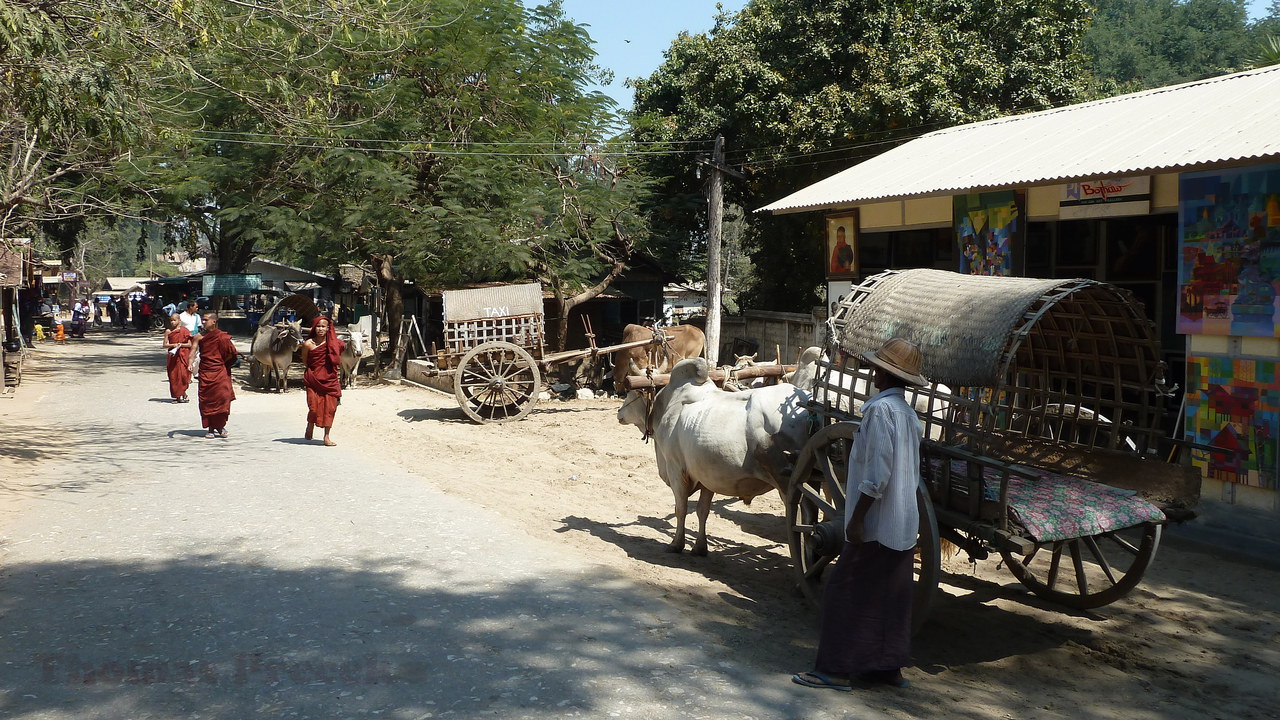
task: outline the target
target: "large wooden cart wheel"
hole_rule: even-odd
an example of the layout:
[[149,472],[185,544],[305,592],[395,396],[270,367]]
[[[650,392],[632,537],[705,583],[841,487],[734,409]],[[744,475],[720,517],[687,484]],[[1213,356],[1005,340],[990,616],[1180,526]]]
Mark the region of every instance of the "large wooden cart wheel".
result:
[[[786,514],[789,542],[798,586],[807,598],[816,605],[821,605],[823,578],[826,569],[842,550],[844,539],[845,486],[849,452],[856,429],[853,423],[843,422],[827,426],[811,437],[798,460],[789,484],[786,502]],[[941,575],[938,525],[930,499],[922,486],[917,491],[917,505],[920,517],[920,526],[915,567],[915,594],[912,613],[913,632],[918,632],[930,613]]]
[[464,355],[455,373],[455,394],[461,408],[468,417],[481,424],[509,422],[521,419],[531,411],[541,389],[541,377],[537,363],[529,353],[519,346],[503,341],[490,341],[477,346]]
[[1098,608],[1121,598],[1137,585],[1156,553],[1161,535],[1162,525],[1148,522],[1132,527],[1092,536],[1040,543],[1028,555],[1002,550],[1001,555],[1016,578],[1036,595],[1056,603],[1078,609]]

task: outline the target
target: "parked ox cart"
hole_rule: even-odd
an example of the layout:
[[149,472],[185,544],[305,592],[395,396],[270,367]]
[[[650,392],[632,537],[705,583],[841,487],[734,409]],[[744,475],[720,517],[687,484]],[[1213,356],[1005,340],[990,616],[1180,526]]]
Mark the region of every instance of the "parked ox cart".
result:
[[428,358],[409,361],[409,377],[451,378],[455,396],[460,407],[469,419],[480,424],[509,422],[522,419],[532,410],[543,387],[543,378],[553,367],[623,350],[669,341],[659,329],[644,339],[605,347],[596,347],[594,334],[587,328],[588,348],[551,353],[544,351],[545,327],[541,283],[443,291],[444,347],[433,348]]
[[[1096,281],[979,277],[926,269],[887,272],[866,279],[846,296],[827,325],[821,359],[809,390],[812,433],[793,465],[784,495],[787,534],[798,586],[817,603],[826,571],[842,549],[847,461],[862,403],[874,395],[873,370],[860,357],[895,336],[921,346],[928,385],[906,391],[925,428],[917,502],[920,512],[914,624],[923,623],[938,592],[943,537],[977,561],[997,552],[1016,578],[1036,595],[1071,608],[1095,608],[1119,599],[1135,587],[1154,558],[1164,524],[1190,519],[1199,496],[1200,476],[1196,468],[1164,462],[1174,442],[1165,437],[1163,407],[1176,388],[1168,388],[1159,346],[1139,303],[1125,290]],[[645,378],[628,377],[626,385],[654,384]]]
[[1200,473],[1193,467],[1165,462],[1174,442],[1166,437],[1164,403],[1174,395],[1151,323],[1128,291],[1090,279],[1052,280],[969,276],[934,270],[891,271],[868,278],[848,294],[827,326],[826,355],[812,389],[817,428],[795,465],[786,501],[788,535],[798,583],[816,601],[824,572],[841,548],[846,464],[861,405],[873,392],[870,368],[858,362],[862,353],[897,335],[921,346],[929,385],[907,392],[925,428],[918,502],[921,513],[915,616],[918,628],[936,596],[940,572],[940,539],[945,538],[977,560],[996,552],[1017,579],[1037,596],[1073,608],[1095,608],[1118,600],[1137,585],[1156,554],[1163,525],[1192,518],[1200,489]]

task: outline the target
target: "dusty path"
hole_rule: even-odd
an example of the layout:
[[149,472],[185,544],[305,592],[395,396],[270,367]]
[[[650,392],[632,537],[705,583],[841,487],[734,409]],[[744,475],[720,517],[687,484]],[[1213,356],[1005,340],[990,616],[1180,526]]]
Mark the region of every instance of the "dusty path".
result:
[[[851,695],[803,690],[786,679],[810,662],[817,618],[792,593],[778,499],[716,502],[707,559],[661,552],[671,535],[671,496],[655,477],[651,447],[613,419],[617,401],[549,403],[516,425],[476,426],[466,422],[451,398],[411,387],[360,387],[343,398],[333,450],[300,444],[302,393],[275,396],[240,390],[227,442],[200,439],[194,408],[149,401],[165,396],[158,355],[139,338],[109,336],[76,349],[45,350],[19,401],[0,401],[0,477],[10,502],[0,506],[0,629],[8,662],[0,671],[0,715],[7,717],[559,717],[686,717],[1275,718],[1280,640],[1277,572],[1178,547],[1164,547],[1144,585],[1119,604],[1088,613],[1066,613],[1026,595],[992,559],[972,567],[956,559],[935,616],[916,645],[911,691],[870,690]],[[128,661],[145,661],[168,678],[129,682]]]

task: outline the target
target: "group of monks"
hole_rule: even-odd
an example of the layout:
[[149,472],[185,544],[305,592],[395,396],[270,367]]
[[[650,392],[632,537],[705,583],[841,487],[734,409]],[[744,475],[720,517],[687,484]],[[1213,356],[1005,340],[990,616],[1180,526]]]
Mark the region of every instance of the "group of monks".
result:
[[[229,437],[226,427],[235,393],[230,369],[237,364],[238,354],[230,335],[218,328],[218,314],[210,312],[202,315],[202,324],[193,332],[180,315],[173,315],[164,339],[171,396],[176,404],[188,402],[187,392],[194,375],[198,383],[198,404],[206,439]],[[305,439],[312,440],[317,426],[323,430],[323,445],[336,446],[330,437],[332,424],[341,393],[340,358],[344,344],[332,330],[332,321],[320,315],[311,324],[309,334],[302,346],[308,412]],[[192,352],[197,353],[199,362],[192,364]]]

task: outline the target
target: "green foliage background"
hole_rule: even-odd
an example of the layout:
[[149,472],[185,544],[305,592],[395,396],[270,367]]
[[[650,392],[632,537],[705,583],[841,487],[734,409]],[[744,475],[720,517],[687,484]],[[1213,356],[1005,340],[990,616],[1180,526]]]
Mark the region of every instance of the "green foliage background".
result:
[[611,279],[637,249],[656,255],[669,271],[695,281],[705,274],[705,180],[694,155],[707,153],[717,133],[727,136],[728,161],[748,178],[726,184],[731,220],[727,287],[739,306],[802,311],[820,301],[822,220],[814,213],[773,217],[752,210],[922,133],[956,124],[1209,76],[1267,61],[1267,40],[1280,34],[1280,2],[1273,0],[1266,17],[1250,24],[1243,0],[753,0],[739,13],[721,13],[710,32],[675,37],[661,67],[633,81],[636,111],[621,119],[609,98],[586,89],[608,73],[596,66],[590,36],[553,2],[528,10],[519,0],[300,0],[280,5],[183,0],[152,6],[115,0],[0,0],[0,221],[0,236],[35,235],[68,259],[87,244],[104,253],[90,264],[115,267],[135,255],[139,223],[150,223],[163,246],[206,250],[229,272],[261,253],[317,270],[385,255],[406,276],[430,285],[540,277],[567,298]]

